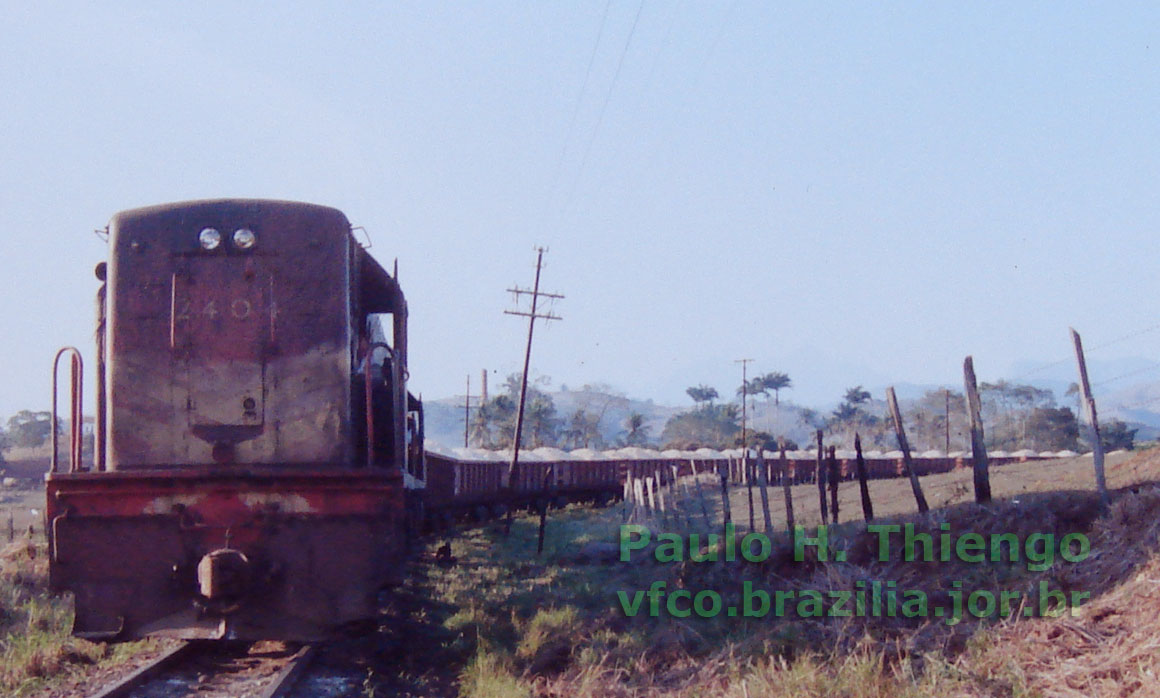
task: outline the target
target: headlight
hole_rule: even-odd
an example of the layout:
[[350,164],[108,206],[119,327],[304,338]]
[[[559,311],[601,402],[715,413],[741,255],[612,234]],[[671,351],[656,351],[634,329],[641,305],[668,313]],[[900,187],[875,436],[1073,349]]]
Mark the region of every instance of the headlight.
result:
[[212,250],[216,249],[221,244],[221,235],[219,231],[213,228],[204,228],[199,235],[199,241],[203,249]]
[[235,231],[233,235],[233,241],[235,246],[241,249],[248,249],[254,246],[256,240],[256,236],[251,230],[244,228]]

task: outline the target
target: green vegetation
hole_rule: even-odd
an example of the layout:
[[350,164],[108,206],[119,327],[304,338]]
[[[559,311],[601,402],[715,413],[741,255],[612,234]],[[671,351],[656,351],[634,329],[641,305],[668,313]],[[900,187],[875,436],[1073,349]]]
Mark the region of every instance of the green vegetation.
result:
[[115,665],[140,652],[155,646],[155,642],[140,642],[109,645],[94,643],[71,637],[72,613],[70,600],[47,595],[47,567],[46,550],[43,540],[27,540],[11,543],[0,552],[0,693],[7,696],[25,696],[34,695],[50,687],[67,683],[98,665]]
[[704,446],[715,448],[731,446],[740,434],[740,409],[737,404],[729,403],[716,404],[705,402],[689,411],[676,415],[667,422],[659,440],[668,448],[695,449]]
[[6,430],[3,435],[3,442],[0,447],[30,448],[39,446],[47,442],[51,434],[51,414],[46,411],[21,410],[8,419]]
[[[487,448],[510,448],[514,437],[522,374],[515,373],[508,376],[503,386],[504,391],[482,405],[476,412],[471,431],[471,439],[474,444]],[[521,437],[521,447],[532,448],[556,445],[563,422],[557,416],[554,404],[550,396],[535,386],[538,381],[529,381],[525,400],[524,425]]]

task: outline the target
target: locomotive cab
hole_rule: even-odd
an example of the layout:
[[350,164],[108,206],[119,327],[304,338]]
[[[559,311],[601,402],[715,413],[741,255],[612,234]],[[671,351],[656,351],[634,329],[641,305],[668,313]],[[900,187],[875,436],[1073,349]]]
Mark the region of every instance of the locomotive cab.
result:
[[110,258],[98,296],[97,395],[97,454],[91,470],[77,463],[62,473],[55,463],[47,478],[51,586],[76,595],[75,633],[94,638],[127,639],[150,635],[301,640],[323,639],[339,626],[375,616],[377,592],[398,573],[414,506],[409,492],[424,487],[421,403],[407,391],[406,302],[397,280],[356,243],[345,215],[335,209],[299,203],[255,200],[215,200],[153,207],[119,213],[110,224]]

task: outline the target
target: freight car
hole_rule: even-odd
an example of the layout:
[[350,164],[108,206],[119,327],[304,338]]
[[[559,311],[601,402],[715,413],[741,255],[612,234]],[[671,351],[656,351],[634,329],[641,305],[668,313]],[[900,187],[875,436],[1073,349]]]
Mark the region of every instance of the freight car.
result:
[[[714,473],[740,484],[758,478],[756,459],[749,462],[748,480],[740,449],[656,452],[648,449],[630,448],[601,452],[584,450],[571,454],[545,448],[523,454],[512,489],[506,491],[503,485],[509,466],[510,454],[476,449],[457,449],[426,454],[427,478],[423,494],[427,525],[436,529],[457,520],[483,520],[497,516],[508,506],[533,508],[579,501],[604,503],[622,496],[626,480],[652,478],[657,484],[667,484],[678,478],[700,473]],[[783,463],[777,453],[766,451],[763,458],[766,480],[771,485],[812,483],[816,481],[816,454],[808,451],[791,451]],[[912,455],[913,468],[923,476],[971,467],[971,457],[965,453]],[[905,467],[901,452],[869,452],[863,460],[868,479],[905,477]],[[1009,455],[1001,452],[989,460],[995,466],[1053,457],[1057,454],[1024,452]],[[855,479],[855,454],[839,451],[836,457],[841,480]]]
[[[309,204],[261,200],[212,200],[157,206],[118,213],[108,227],[109,263],[98,265],[96,450],[92,467],[83,466],[75,436],[68,469],[54,461],[46,480],[50,586],[75,595],[75,634],[88,638],[128,639],[151,635],[197,638],[315,640],[330,636],[340,627],[375,617],[379,590],[394,580],[415,522],[425,476],[421,402],[407,392],[407,304],[398,282],[355,241],[349,221],[339,210]],[[80,377],[74,374],[73,415],[80,415]]]

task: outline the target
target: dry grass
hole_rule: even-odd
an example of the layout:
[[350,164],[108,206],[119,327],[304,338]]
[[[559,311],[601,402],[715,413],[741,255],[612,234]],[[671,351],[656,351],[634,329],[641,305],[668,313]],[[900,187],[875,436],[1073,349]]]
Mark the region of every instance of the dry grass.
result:
[[[466,530],[452,541],[457,567],[428,569],[424,589],[448,610],[430,619],[448,633],[447,647],[462,667],[460,695],[745,697],[750,696],[964,696],[1153,695],[1160,658],[1160,488],[1160,451],[1109,458],[1108,481],[1118,489],[1112,510],[1102,518],[1091,485],[1091,459],[1006,466],[991,473],[996,502],[982,507],[970,502],[969,471],[923,478],[930,502],[939,508],[923,517],[912,514],[913,500],[905,481],[875,482],[875,505],[885,523],[913,523],[918,531],[937,534],[945,523],[955,532],[1010,532],[1024,539],[1033,532],[1088,534],[1092,554],[1080,564],[1057,561],[1045,570],[1028,569],[1027,561],[972,564],[961,562],[914,563],[877,560],[876,540],[858,520],[830,530],[834,545],[849,554],[846,561],[792,563],[788,539],[779,540],[766,563],[592,563],[575,554],[588,541],[613,539],[622,512],[618,507],[598,512],[570,508],[551,517],[544,558],[535,556],[533,520],[521,518],[506,541],[495,528]],[[1036,605],[1038,588],[1091,591],[1092,599],[1072,618],[966,618],[953,626],[938,618],[687,618],[624,616],[614,592],[647,588],[655,580],[665,580],[669,589],[714,589],[728,597],[748,581],[768,590],[848,590],[869,580],[894,581],[901,588],[922,588],[932,601],[946,601],[956,582],[969,589],[1022,591],[1027,604]],[[816,507],[816,487],[795,487],[800,521],[809,517],[809,501]],[[845,519],[859,512],[856,483],[844,483]],[[781,491],[773,491],[769,501],[781,502]]]
[[72,612],[70,599],[48,596],[47,591],[47,557],[43,538],[23,538],[0,549],[0,694],[7,696],[23,696],[44,695],[86,673],[122,663],[133,655],[152,646],[151,642],[131,643],[115,646],[94,643],[71,637]]
[[1108,588],[1075,616],[1003,627],[993,653],[1001,653],[1019,664],[1030,686],[1052,696],[1160,695],[1160,553],[1160,488],[1150,486],[1122,494],[1114,503],[1109,514],[1096,521],[1092,531],[1093,554],[1091,564],[1062,569],[1061,582],[1077,588]]

